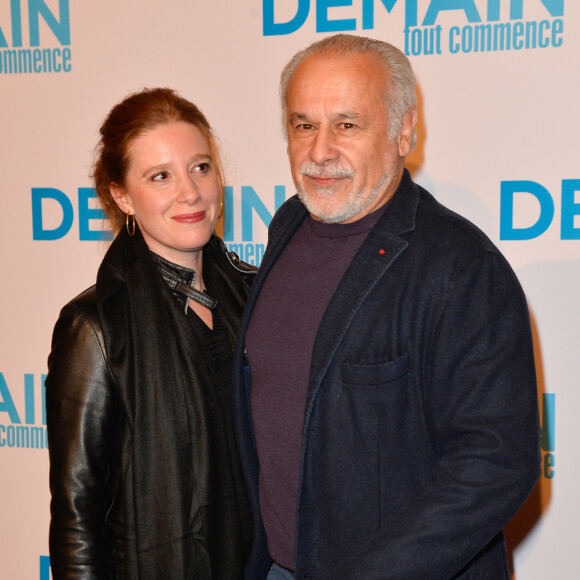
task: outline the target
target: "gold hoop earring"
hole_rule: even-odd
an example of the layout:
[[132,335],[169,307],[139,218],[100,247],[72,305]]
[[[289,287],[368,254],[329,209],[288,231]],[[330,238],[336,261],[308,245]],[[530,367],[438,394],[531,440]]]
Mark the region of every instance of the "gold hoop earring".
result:
[[127,232],[130,237],[133,237],[135,232],[136,224],[135,216],[132,214],[127,213],[126,216],[126,228]]
[[218,219],[219,219],[223,216],[224,210],[224,204],[220,196],[218,207]]

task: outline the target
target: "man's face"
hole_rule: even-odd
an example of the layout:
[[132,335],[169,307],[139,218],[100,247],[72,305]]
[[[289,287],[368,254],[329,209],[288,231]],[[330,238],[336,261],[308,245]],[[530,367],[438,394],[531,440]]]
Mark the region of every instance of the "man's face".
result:
[[325,222],[350,223],[359,220],[387,202],[396,190],[402,175],[405,155],[410,152],[413,126],[408,127],[415,122],[406,117],[400,137],[389,142],[389,121],[383,98],[388,76],[378,57],[372,53],[361,53],[349,56],[308,56],[297,67],[289,82],[287,96],[287,114],[288,148],[292,174],[299,196],[313,217]]

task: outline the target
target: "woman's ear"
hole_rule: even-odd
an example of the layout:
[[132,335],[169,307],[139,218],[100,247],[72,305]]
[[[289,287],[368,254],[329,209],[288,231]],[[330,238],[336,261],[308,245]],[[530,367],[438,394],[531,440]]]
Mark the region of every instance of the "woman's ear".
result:
[[131,203],[130,198],[125,189],[115,183],[111,183],[109,188],[111,195],[116,203],[123,213],[132,215],[135,213]]

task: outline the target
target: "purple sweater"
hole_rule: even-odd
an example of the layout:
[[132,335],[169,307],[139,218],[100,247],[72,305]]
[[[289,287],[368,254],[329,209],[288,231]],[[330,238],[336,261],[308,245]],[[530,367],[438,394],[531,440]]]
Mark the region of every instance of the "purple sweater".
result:
[[328,304],[354,256],[367,235],[377,222],[386,206],[364,218],[351,224],[326,224],[307,217],[296,232],[268,275],[257,302],[246,336],[246,350],[252,374],[251,406],[257,447],[260,464],[260,504],[271,556],[279,565],[294,571],[295,530],[303,423],[313,345],[318,327]]

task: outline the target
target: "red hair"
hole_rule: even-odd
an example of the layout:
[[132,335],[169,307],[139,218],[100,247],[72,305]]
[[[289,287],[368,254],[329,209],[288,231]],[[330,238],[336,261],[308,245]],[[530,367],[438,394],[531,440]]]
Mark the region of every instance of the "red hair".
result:
[[130,95],[113,107],[100,128],[101,137],[96,150],[96,157],[92,174],[95,188],[102,205],[110,220],[112,230],[116,233],[124,226],[126,217],[113,199],[110,189],[111,183],[124,188],[130,161],[129,150],[135,139],[152,129],[173,122],[185,122],[197,127],[208,141],[210,151],[217,173],[221,196],[223,184],[223,175],[215,136],[209,122],[197,106],[180,96],[173,90],[166,88],[145,89]]

